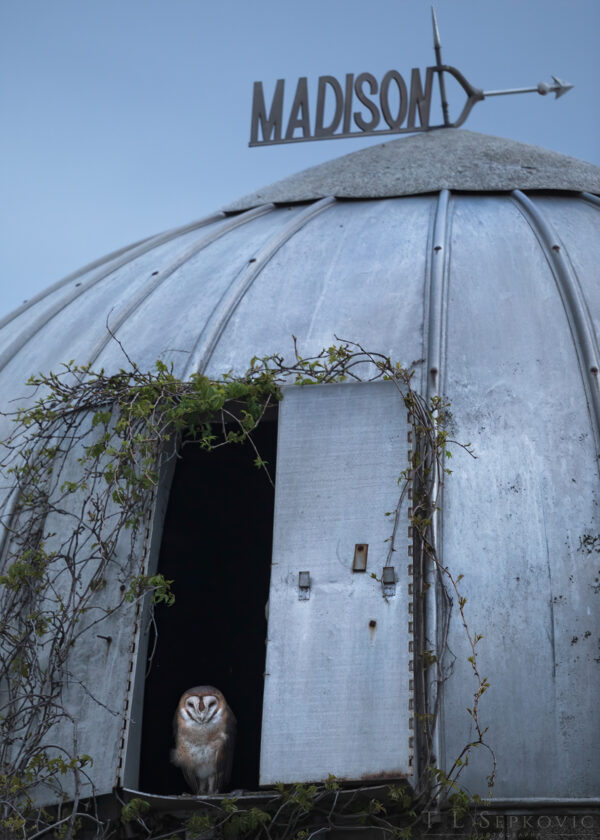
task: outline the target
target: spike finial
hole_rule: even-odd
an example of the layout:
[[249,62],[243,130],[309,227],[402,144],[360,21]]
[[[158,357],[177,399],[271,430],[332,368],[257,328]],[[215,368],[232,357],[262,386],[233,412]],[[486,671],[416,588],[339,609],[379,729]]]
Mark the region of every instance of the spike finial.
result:
[[432,5],[431,9],[434,41],[434,47],[436,50],[441,49],[441,44],[439,32],[435,10],[435,9]]
[[431,7],[433,28],[434,46],[438,76],[443,117],[445,126],[450,126],[449,111],[446,95],[443,64],[441,53],[441,43],[435,10],[433,6]]

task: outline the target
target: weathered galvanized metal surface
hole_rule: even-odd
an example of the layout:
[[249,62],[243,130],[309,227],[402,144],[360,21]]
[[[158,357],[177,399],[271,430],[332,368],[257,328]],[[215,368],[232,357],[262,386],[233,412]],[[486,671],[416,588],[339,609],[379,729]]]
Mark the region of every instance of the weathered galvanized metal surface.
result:
[[[509,199],[488,199],[477,213],[468,201],[455,202],[454,229],[463,235],[451,239],[445,392],[451,395],[457,438],[472,442],[478,459],[456,456],[443,504],[443,562],[462,574],[468,620],[474,632],[481,633],[480,666],[492,685],[481,701],[481,722],[490,726],[488,739],[498,753],[497,794],[502,797],[590,797],[596,795],[599,775],[600,617],[599,607],[600,553],[597,451],[583,377],[552,264],[540,250],[533,230],[528,231],[530,258],[527,269],[509,244],[522,234],[520,208]],[[444,687],[444,758],[450,761],[470,733],[464,707],[471,707],[475,685],[467,658],[470,654],[459,622],[453,622],[449,645],[456,657],[453,674]],[[489,760],[481,750],[462,778],[481,794]],[[597,285],[597,269],[577,274],[586,295]],[[556,199],[544,202],[544,212],[564,213],[571,201]],[[583,259],[600,259],[600,239],[588,240]],[[592,222],[593,208],[578,207],[588,218]],[[583,223],[576,233],[585,235]]]
[[[509,141],[447,130],[368,149],[295,177],[255,198],[270,203],[237,216],[219,215],[137,244],[82,270],[5,319],[0,337],[0,391],[4,410],[25,402],[25,378],[73,358],[115,371],[127,362],[106,331],[107,317],[130,356],[144,369],[160,357],[173,364],[176,376],[202,365],[210,375],[245,370],[252,355],[291,351],[291,333],[297,335],[303,356],[329,345],[336,334],[415,366],[423,391],[446,393],[452,402],[458,440],[473,442],[478,460],[456,455],[444,500],[439,536],[443,562],[463,575],[470,627],[485,635],[480,645],[483,670],[492,685],[481,701],[481,714],[499,758],[497,797],[574,798],[593,796],[599,774],[600,736],[594,699],[600,695],[598,596],[600,529],[597,520],[597,375],[593,369],[600,331],[600,202],[600,174],[597,167]],[[450,646],[458,658],[445,688],[438,760],[449,763],[467,737],[472,684],[460,624],[454,619]],[[319,576],[313,563],[294,567],[296,590],[299,571],[311,571],[310,598],[293,606],[313,610],[320,601]],[[374,558],[372,541],[362,533],[352,536],[345,559],[351,569],[356,543],[369,543],[369,568]],[[370,399],[352,404],[357,424],[370,416]],[[331,195],[378,200],[334,201],[295,206]],[[480,765],[474,759],[464,779],[475,788]],[[278,509],[278,521],[289,521],[299,511]],[[407,714],[399,699],[396,722],[404,728]],[[298,414],[313,391],[299,390]],[[363,462],[363,441],[356,441],[356,463]],[[509,191],[554,190],[550,193],[524,192],[526,201]],[[11,424],[0,416],[0,434],[5,435]],[[315,473],[327,478],[322,462],[314,464]],[[135,769],[124,773],[134,786]],[[585,189],[585,196],[562,192]]]
[[[93,515],[87,494],[92,494],[92,488],[65,493],[63,482],[79,482],[81,473],[80,458],[84,456],[84,446],[93,442],[93,432],[85,441],[76,443],[64,458],[56,459],[48,489],[50,502],[54,507],[46,518],[44,547],[48,555],[68,556],[68,562],[53,561],[49,567],[51,584],[38,606],[41,614],[51,616],[48,621],[51,627],[62,621],[62,610],[65,605],[68,619],[70,604],[79,603],[82,611],[73,633],[72,647],[59,653],[66,658],[63,668],[54,672],[51,656],[58,658],[49,630],[39,638],[37,649],[42,673],[46,673],[47,686],[40,689],[43,699],[47,701],[57,682],[61,685],[53,713],[56,720],[44,742],[50,758],[67,755],[90,755],[94,764],[79,775],[77,793],[72,774],[57,777],[65,796],[88,796],[109,793],[114,789],[123,732],[123,718],[128,712],[133,639],[137,630],[137,604],[123,603],[123,594],[129,581],[126,575],[132,536],[130,529],[121,533],[112,559],[101,574],[101,555],[91,544],[95,537],[84,527],[88,515]],[[129,575],[137,575],[145,571],[146,537],[151,525],[149,512],[147,527],[141,527]],[[55,788],[35,792],[39,804],[55,801]],[[106,521],[119,514],[115,504],[109,499],[106,511]],[[81,518],[84,524],[73,535],[67,528]],[[14,748],[20,748],[20,735],[18,731]],[[99,496],[103,489],[95,487],[92,495]],[[87,590],[94,580],[93,591]],[[113,611],[121,603],[120,610]]]
[[[400,394],[391,382],[286,389],[279,420],[274,534],[261,749],[260,783],[324,780],[331,774],[348,779],[395,778],[412,774],[412,662],[413,656],[409,606],[412,577],[409,573],[407,500],[401,514],[393,560],[396,582],[384,598],[382,579],[393,521],[384,514],[395,509],[400,493],[398,477],[408,464],[407,413]],[[366,573],[352,571],[356,543],[369,545]],[[302,592],[300,575],[310,574],[310,590]]]

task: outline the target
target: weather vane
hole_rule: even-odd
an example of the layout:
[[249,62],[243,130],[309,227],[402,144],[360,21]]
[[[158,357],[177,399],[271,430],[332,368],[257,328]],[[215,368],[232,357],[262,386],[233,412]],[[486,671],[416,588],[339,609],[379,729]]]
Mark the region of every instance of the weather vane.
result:
[[[459,127],[464,123],[475,104],[488,97],[535,92],[544,95],[554,92],[557,99],[574,86],[553,76],[553,84],[541,82],[536,87],[484,91],[472,85],[457,68],[443,63],[439,31],[435,11],[432,6],[433,38],[436,64],[426,68],[424,85],[419,68],[412,68],[409,88],[400,73],[395,70],[388,71],[379,82],[371,73],[347,74],[343,84],[330,74],[318,78],[315,118],[311,120],[307,77],[301,77],[297,82],[294,97],[284,129],[284,79],[277,80],[270,107],[267,111],[262,82],[254,82],[250,146],[258,146],[326,139],[422,132],[447,127]],[[468,96],[462,110],[454,122],[450,120],[444,74],[453,76]],[[441,124],[429,125],[434,74],[438,77],[443,120]],[[364,110],[353,110],[355,97]],[[382,117],[387,127],[378,129]]]

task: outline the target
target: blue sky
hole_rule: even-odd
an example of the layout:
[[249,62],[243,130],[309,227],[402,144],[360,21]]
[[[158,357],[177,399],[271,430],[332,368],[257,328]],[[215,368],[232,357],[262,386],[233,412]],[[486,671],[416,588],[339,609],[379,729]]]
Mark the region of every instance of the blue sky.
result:
[[[381,140],[350,139],[248,149],[253,80],[262,80],[269,92],[280,77],[293,89],[299,76],[306,75],[313,91],[319,75],[370,72],[378,79],[393,68],[409,80],[411,68],[433,64],[430,4],[421,0],[304,0],[292,3],[285,0],[223,0],[213,4],[200,0],[0,0],[0,205],[3,213],[0,228],[0,315],[80,266],[134,240],[201,218],[238,196],[300,170]],[[445,63],[458,67],[474,85],[486,89],[534,85],[556,74],[576,87],[560,100],[535,94],[491,99],[477,105],[464,127],[550,148],[600,165],[600,49],[600,0],[436,0]]]

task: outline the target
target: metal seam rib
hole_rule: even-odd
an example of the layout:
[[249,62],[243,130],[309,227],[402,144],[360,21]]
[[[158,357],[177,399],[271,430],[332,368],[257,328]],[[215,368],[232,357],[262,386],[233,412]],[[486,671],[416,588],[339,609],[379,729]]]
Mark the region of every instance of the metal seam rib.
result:
[[440,374],[442,362],[442,349],[445,332],[443,320],[444,311],[444,281],[447,219],[448,215],[449,191],[445,188],[439,194],[435,217],[429,275],[429,311],[427,361],[428,372],[427,393],[428,398],[440,393],[441,378]]
[[[215,230],[206,235],[201,241],[189,247],[169,265],[157,277],[153,278],[135,295],[131,298],[119,313],[117,319],[110,324],[111,333],[116,333],[133,313],[147,300],[156,289],[160,286],[179,268],[203,249],[234,229],[274,209],[274,205],[269,203],[241,214],[230,217]],[[107,333],[97,341],[88,358],[88,363],[93,364],[112,338],[111,334]]]
[[581,195],[583,199],[595,206],[600,208],[600,197],[596,195],[586,192],[582,192]]
[[[429,298],[428,305],[426,368],[427,372],[426,399],[429,404],[430,398],[441,393],[443,380],[443,360],[446,335],[446,292],[447,260],[449,229],[449,207],[450,191],[444,188],[438,197],[432,236],[428,275]],[[424,570],[426,579],[425,620],[426,646],[433,644],[437,650],[439,646],[438,631],[438,611],[440,607],[436,570],[431,565]],[[428,687],[428,712],[432,713],[438,703],[438,717],[433,735],[433,747],[437,762],[442,761],[442,732],[441,709],[438,696],[439,688],[434,680]],[[441,558],[441,524],[439,510],[432,516],[432,541]],[[437,479],[433,488],[433,494],[437,495],[438,485]]]
[[[43,312],[26,328],[18,335],[0,355],[0,370],[56,315],[82,294],[126,263],[146,253],[154,248],[195,229],[215,222],[225,217],[225,213],[219,212],[182,228],[177,228],[144,240],[138,245],[116,252],[118,256],[115,262],[111,261],[105,269],[79,287],[72,289],[70,293]],[[80,271],[65,278],[38,296],[38,300],[42,299],[53,291],[66,285],[89,270],[89,266]],[[98,262],[90,265],[107,265],[104,258]],[[9,320],[16,316],[21,310],[17,310],[9,316]],[[25,306],[25,310],[35,302],[35,298]]]
[[597,452],[600,448],[600,393],[598,385],[598,375],[600,355],[589,310],[576,274],[564,247],[560,244],[557,236],[550,223],[533,201],[520,190],[514,190],[512,194],[520,210],[530,225],[542,246],[553,273],[568,321],[580,367],[590,413]]
[[88,264],[47,287],[10,312],[0,320],[0,329],[5,326],[17,317],[43,299],[79,277],[100,266],[105,265],[125,253],[147,241],[152,237],[146,237],[108,254]]
[[13,523],[18,502],[20,498],[20,494],[16,488],[13,488],[7,496],[3,499],[1,504],[2,512],[0,526],[4,520],[4,526],[0,528],[0,559],[3,563],[5,551],[12,538],[10,530]]
[[[132,251],[138,247],[157,238],[156,236],[144,237],[144,238],[112,252],[88,264],[54,283],[32,297],[0,320],[0,329],[38,302],[67,284],[93,270],[112,261],[122,255]],[[226,213],[221,212],[172,231],[168,231],[167,234],[184,234],[224,217]]]
[[258,252],[255,259],[232,281],[211,313],[192,351],[183,376],[185,378],[197,371],[204,371],[225,328],[242,299],[258,275],[281,247],[310,220],[336,202],[335,197],[328,196],[310,205],[292,219],[290,223],[268,240]]
[[[134,613],[125,681],[126,687],[124,694],[124,708],[119,727],[117,758],[114,781],[115,787],[121,783],[127,751],[131,721],[133,711],[132,704],[135,688],[135,672],[136,662],[139,666],[140,650],[140,639],[142,632],[143,603],[144,599],[137,599]],[[149,564],[158,499],[157,487],[154,485],[148,506],[145,532],[140,554],[140,574],[148,574],[148,564]]]

